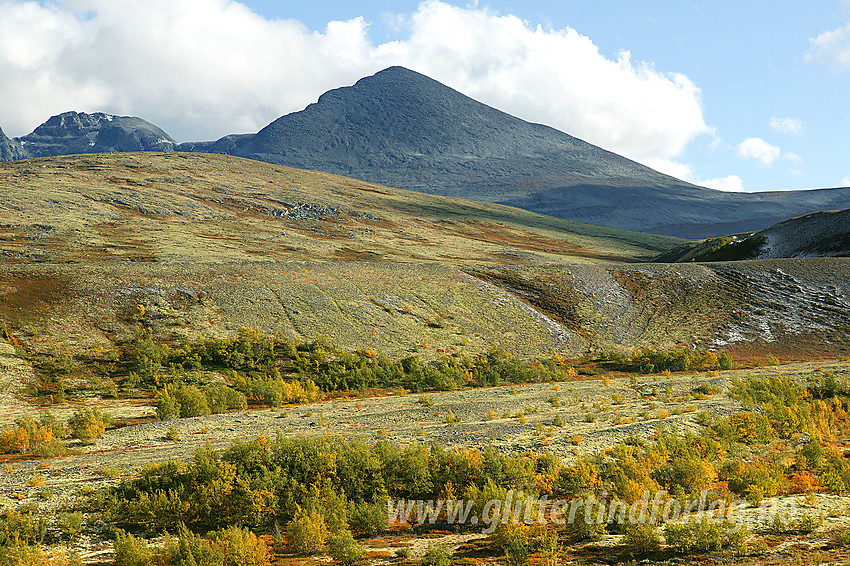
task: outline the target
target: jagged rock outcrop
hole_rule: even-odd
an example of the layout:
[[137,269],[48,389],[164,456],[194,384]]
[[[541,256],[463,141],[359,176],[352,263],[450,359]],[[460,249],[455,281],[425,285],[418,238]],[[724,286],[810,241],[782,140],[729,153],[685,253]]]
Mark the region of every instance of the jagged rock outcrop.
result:
[[0,127],[0,161],[13,161],[25,158],[25,155],[21,146],[20,143],[7,137]]

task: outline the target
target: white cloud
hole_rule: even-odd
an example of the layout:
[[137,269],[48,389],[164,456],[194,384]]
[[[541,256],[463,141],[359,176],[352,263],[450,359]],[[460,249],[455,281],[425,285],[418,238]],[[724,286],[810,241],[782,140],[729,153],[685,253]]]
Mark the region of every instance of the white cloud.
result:
[[821,64],[832,68],[836,70],[850,70],[850,24],[839,28],[822,33],[815,38],[810,39],[810,48],[804,57],[808,62]]
[[757,160],[764,166],[771,166],[781,155],[781,149],[777,146],[773,145],[758,137],[751,137],[740,143],[737,148],[738,155],[745,158]]
[[304,107],[324,91],[353,81],[375,68],[368,59],[373,49],[366,36],[367,23],[360,19],[329,23],[323,32],[312,32],[295,20],[268,21],[239,3],[226,0],[149,0],[143,3],[108,0],[66,0],[48,4],[0,0],[0,112],[0,123],[17,136],[27,132],[53,114],[68,110],[96,111],[138,115],[155,123],[179,139],[208,139],[235,132],[255,131],[283,113]]
[[311,31],[295,20],[267,20],[232,0],[150,0],[144,3],[103,0],[62,0],[46,3],[0,0],[0,122],[11,136],[27,133],[52,114],[72,109],[137,115],[156,123],[180,140],[212,139],[228,133],[254,131],[283,114],[303,108],[325,90],[349,83],[396,63],[424,73],[486,103],[526,119],[547,124],[634,159],[675,164],[675,159],[695,136],[713,131],[704,121],[699,88],[683,74],[659,72],[649,63],[633,60],[628,51],[607,59],[589,38],[572,29],[544,29],[512,16],[474,7],[462,8],[431,0],[423,2],[413,14],[399,20],[403,39],[378,45],[368,38],[368,23],[361,18],[329,23],[323,31]]
[[798,154],[791,152],[784,152],[781,158],[792,163],[796,163],[798,164],[803,162],[803,159]]
[[742,179],[736,175],[730,175],[725,177],[719,178],[707,179],[697,183],[699,185],[722,191],[733,192],[743,192],[744,190]]
[[683,74],[657,72],[651,64],[632,60],[630,52],[621,52],[614,60],[604,57],[589,38],[570,28],[559,30],[531,26],[515,16],[497,14],[488,10],[466,9],[433,1],[423,3],[411,19],[409,40],[383,45],[379,50],[484,102],[529,120],[548,124],[603,147],[642,161],[673,158],[695,137],[712,131],[704,121],[699,88]]
[[842,186],[846,187],[850,187],[850,175],[848,175],[843,178],[841,182]]
[[804,129],[801,120],[793,118],[780,118],[772,117],[770,120],[770,128],[778,133],[793,134],[800,134]]

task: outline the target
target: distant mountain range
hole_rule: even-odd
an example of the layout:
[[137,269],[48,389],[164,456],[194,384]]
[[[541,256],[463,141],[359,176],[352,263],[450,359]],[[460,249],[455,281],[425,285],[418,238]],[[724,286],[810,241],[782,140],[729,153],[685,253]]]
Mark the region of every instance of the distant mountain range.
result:
[[279,118],[255,134],[228,135],[216,141],[177,143],[160,128],[139,118],[68,112],[54,117],[27,136],[12,140],[0,137],[0,160],[78,153],[118,151],[184,151],[228,154],[289,166],[329,172],[421,192],[510,205],[570,220],[697,239],[765,228],[779,221],[820,210],[850,207],[850,188],[758,193],[728,193],[699,187],[663,174],[621,156],[544,125],[530,123],[483,104],[417,72],[393,66],[348,87],[331,90],[303,110]]

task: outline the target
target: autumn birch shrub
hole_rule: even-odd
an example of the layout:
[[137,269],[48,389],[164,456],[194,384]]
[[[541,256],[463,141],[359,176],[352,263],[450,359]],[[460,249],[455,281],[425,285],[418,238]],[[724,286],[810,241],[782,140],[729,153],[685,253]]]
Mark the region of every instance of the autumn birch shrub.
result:
[[[773,406],[763,411],[754,405],[752,410],[726,416],[701,416],[701,433],[674,433],[660,428],[650,439],[630,438],[601,453],[582,456],[567,466],[549,454],[505,454],[496,449],[447,449],[437,444],[402,447],[383,440],[372,444],[333,437],[259,439],[235,442],[221,455],[211,450],[200,450],[191,464],[168,463],[145,468],[137,479],[123,481],[108,500],[112,524],[151,530],[173,529],[181,520],[197,533],[232,525],[269,529],[277,521],[293,534],[301,552],[316,552],[332,537],[351,531],[368,536],[386,528],[386,500],[460,498],[472,502],[479,517],[487,500],[506,500],[508,488],[531,496],[547,495],[567,500],[592,496],[614,498],[630,504],[662,490],[686,502],[708,489],[708,499],[730,499],[735,495],[754,501],[789,490],[788,474],[811,474],[807,484],[839,492],[850,487],[850,464],[836,451],[825,449],[817,438],[798,443],[797,454],[770,441],[780,435],[775,429],[792,430],[794,421]],[[772,383],[740,384],[741,396],[750,395],[751,402],[776,403],[797,399],[795,414],[810,414],[812,399],[782,380]],[[574,539],[597,536],[605,526],[594,522],[579,522],[567,535]]]
[[324,518],[318,509],[306,510],[298,506],[294,516],[287,526],[288,539],[291,551],[297,554],[315,554],[325,551],[328,538],[328,530]]
[[61,551],[51,552],[39,545],[33,545],[23,542],[16,542],[15,544],[4,547],[0,547],[0,564],[6,566],[82,566],[82,562],[79,558],[77,554],[72,551],[66,552]]
[[106,427],[110,424],[111,420],[110,415],[95,408],[83,407],[75,411],[68,421],[68,426],[72,438],[78,439],[83,444],[93,444],[95,440],[104,434]]
[[65,436],[65,427],[48,412],[41,414],[38,420],[29,415],[17,419],[14,425],[5,425],[0,432],[0,453],[9,454],[27,454],[39,457],[53,457],[63,454],[66,450],[61,438]]
[[265,542],[248,529],[232,526],[215,533],[212,538],[212,544],[220,549],[223,556],[223,566],[271,566],[271,554]]

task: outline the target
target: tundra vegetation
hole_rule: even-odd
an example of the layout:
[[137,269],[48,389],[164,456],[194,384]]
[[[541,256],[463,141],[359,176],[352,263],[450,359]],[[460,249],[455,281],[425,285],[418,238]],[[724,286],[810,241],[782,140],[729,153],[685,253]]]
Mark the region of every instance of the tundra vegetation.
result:
[[[563,555],[607,535],[622,535],[610,551],[612,557],[665,560],[675,553],[753,557],[760,551],[747,545],[753,537],[810,533],[821,526],[821,516],[774,517],[768,522],[734,529],[731,522],[698,517],[682,521],[593,520],[604,501],[638,504],[645,498],[688,503],[701,497],[730,504],[739,499],[758,506],[765,498],[794,494],[846,494],[850,489],[850,464],[837,446],[850,434],[850,383],[827,372],[817,372],[803,382],[789,377],[735,379],[727,392],[743,409],[727,415],[699,413],[699,430],[676,431],[660,426],[647,438],[633,436],[600,452],[582,455],[568,463],[546,450],[516,454],[489,448],[445,448],[438,443],[402,445],[384,440],[369,442],[327,435],[319,438],[265,437],[236,441],[221,451],[209,446],[198,449],[188,461],[170,460],[146,465],[110,487],[82,494],[64,511],[60,521],[30,504],[0,514],[0,564],[80,564],[75,552],[58,553],[49,550],[64,542],[70,549],[81,536],[113,540],[116,565],[174,564],[272,564],[281,556],[329,556],[338,563],[353,564],[369,559],[368,539],[384,536],[418,536],[429,530],[482,531],[473,523],[449,524],[445,508],[420,526],[416,513],[388,522],[388,507],[400,501],[461,499],[471,503],[471,514],[484,518],[488,501],[509,506],[509,489],[543,503],[543,522],[507,521],[478,544],[477,550],[514,566],[541,561],[556,565]],[[398,388],[421,393],[416,402],[426,409],[435,403],[422,392],[513,383],[554,382],[549,405],[558,407],[560,382],[590,378],[600,367],[626,375],[729,369],[733,362],[727,353],[639,350],[629,354],[608,354],[589,360],[569,360],[559,355],[526,363],[499,349],[474,356],[452,355],[427,363],[414,356],[396,361],[373,351],[342,352],[322,338],[306,344],[244,328],[235,338],[168,346],[143,332],[106,363],[94,357],[41,361],[42,373],[60,383],[75,372],[111,381],[118,396],[153,396],[159,418],[170,419],[243,408],[307,402],[345,392]],[[49,458],[93,441],[113,424],[108,414],[83,406],[63,423],[47,411],[5,427],[0,434],[0,448],[4,453]],[[447,564],[457,561],[445,546],[434,545],[420,559],[401,552],[398,561]],[[580,502],[575,520],[560,525],[545,501]],[[538,414],[540,405],[529,405],[512,418]],[[705,385],[695,395],[717,395],[717,386]],[[593,418],[605,409],[598,403],[585,409]],[[835,545],[846,535],[835,533]]]
[[[173,345],[156,342],[149,330],[141,330],[121,351],[78,354],[56,352],[34,357],[34,365],[38,373],[31,393],[48,403],[63,398],[69,392],[91,395],[133,397],[149,391],[156,395],[157,413],[163,419],[196,416],[244,408],[248,405],[277,407],[285,404],[310,402],[335,393],[400,388],[413,392],[440,391],[515,383],[535,383],[575,379],[579,374],[592,375],[600,370],[646,374],[675,371],[705,371],[732,368],[732,358],[726,350],[718,353],[679,349],[666,351],[646,348],[631,353],[613,352],[585,358],[568,359],[556,353],[546,358],[527,362],[498,347],[472,357],[461,351],[443,355],[437,360],[425,362],[417,354],[395,360],[370,349],[349,352],[337,349],[327,337],[321,335],[311,342],[297,342],[282,334],[265,334],[253,329],[241,328],[236,337]],[[419,402],[428,407],[429,399],[423,396]]]

